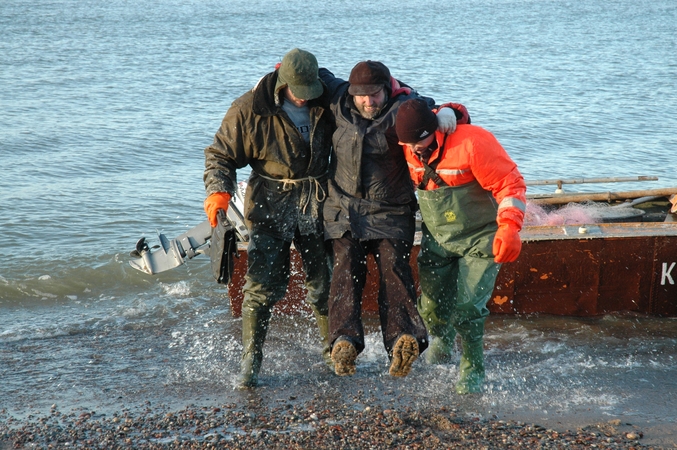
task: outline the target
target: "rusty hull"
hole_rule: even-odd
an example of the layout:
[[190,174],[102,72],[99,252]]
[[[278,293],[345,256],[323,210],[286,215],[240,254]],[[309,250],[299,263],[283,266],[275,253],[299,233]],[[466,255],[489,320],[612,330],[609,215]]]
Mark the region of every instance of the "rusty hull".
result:
[[543,313],[561,315],[592,316],[615,312],[628,311],[661,316],[677,316],[677,271],[675,267],[677,260],[677,224],[663,223],[611,223],[607,224],[587,225],[583,231],[577,226],[563,226],[525,227],[522,233],[523,249],[518,261],[502,266],[490,304],[493,313]]
[[[640,223],[614,223],[579,226],[547,226],[525,227],[520,234],[523,242],[523,249],[516,263],[503,264],[488,306],[493,314],[532,314],[536,313],[577,316],[594,316],[625,311],[660,316],[677,316],[677,223]],[[309,310],[304,302],[303,272],[299,255],[293,250],[290,284],[285,298],[275,306],[276,312],[290,314]],[[242,291],[246,269],[246,251],[241,249],[229,291],[232,312],[236,317],[241,315]],[[378,276],[375,263],[370,256],[368,263],[368,279],[363,299],[363,310],[377,311]],[[416,262],[419,246],[414,246],[411,262],[417,284],[418,274]]]

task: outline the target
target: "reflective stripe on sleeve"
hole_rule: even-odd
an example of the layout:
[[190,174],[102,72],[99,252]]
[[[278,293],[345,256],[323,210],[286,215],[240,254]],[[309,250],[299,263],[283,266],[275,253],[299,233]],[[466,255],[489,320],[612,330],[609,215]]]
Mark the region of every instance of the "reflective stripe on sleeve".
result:
[[510,207],[514,207],[518,209],[523,212],[526,212],[526,204],[520,200],[516,198],[512,197],[507,197],[503,199],[499,205],[498,209],[501,210],[499,209]]
[[470,169],[461,170],[459,169],[441,169],[435,171],[440,175],[456,176],[466,174],[464,173],[470,172]]

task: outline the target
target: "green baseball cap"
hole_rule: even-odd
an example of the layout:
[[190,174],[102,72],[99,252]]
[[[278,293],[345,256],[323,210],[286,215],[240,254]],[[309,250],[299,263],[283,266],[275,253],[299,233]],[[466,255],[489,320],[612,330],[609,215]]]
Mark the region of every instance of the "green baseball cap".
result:
[[287,53],[283,58],[278,71],[278,79],[276,85],[276,91],[285,84],[296,98],[303,100],[310,100],[319,97],[323,91],[323,85],[319,79],[318,70],[318,63],[315,57],[312,53],[296,48]]

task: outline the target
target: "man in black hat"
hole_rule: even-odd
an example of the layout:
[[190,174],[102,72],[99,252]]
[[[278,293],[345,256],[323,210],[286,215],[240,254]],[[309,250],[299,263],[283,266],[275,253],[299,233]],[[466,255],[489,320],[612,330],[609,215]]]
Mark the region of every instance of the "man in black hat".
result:
[[[427,331],[416,308],[416,296],[410,258],[414,238],[416,201],[406,162],[394,128],[397,109],[402,102],[419,96],[413,90],[399,83],[383,63],[375,61],[362,61],[352,69],[348,82],[335,77],[325,69],[320,69],[320,76],[329,89],[337,129],[334,133],[328,197],[324,206],[325,237],[332,243],[334,262],[329,301],[329,336],[335,373],[342,376],[355,374],[355,358],[364,348],[364,333],[361,318],[361,302],[367,274],[367,254],[373,254],[381,277],[378,299],[383,341],[391,362],[389,372],[392,376],[406,376],[419,355],[428,346]],[[453,109],[443,108],[440,112],[440,122],[446,133],[455,129],[456,117]]]
[[203,206],[212,225],[216,227],[218,210],[226,211],[231,197],[237,188],[236,170],[249,165],[251,170],[246,192],[244,214],[250,237],[242,309],[242,331],[243,349],[238,386],[256,387],[263,356],[263,348],[273,305],[284,297],[290,276],[290,246],[293,241],[301,256],[306,277],[307,301],[313,310],[324,345],[323,355],[327,364],[332,365],[327,337],[327,303],[330,279],[329,255],[326,250],[322,229],[321,205],[326,195],[326,177],[329,161],[333,124],[326,88],[318,77],[318,64],[314,55],[304,50],[294,49],[285,55],[278,69],[264,76],[253,89],[234,101],[225,116],[212,144],[205,149],[205,166],[204,179],[207,196]]

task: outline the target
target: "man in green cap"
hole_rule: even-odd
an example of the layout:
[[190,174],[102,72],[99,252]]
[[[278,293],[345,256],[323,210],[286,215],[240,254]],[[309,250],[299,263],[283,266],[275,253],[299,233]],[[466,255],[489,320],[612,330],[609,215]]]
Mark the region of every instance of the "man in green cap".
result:
[[318,64],[314,55],[304,50],[293,49],[285,55],[278,69],[264,76],[253,89],[234,101],[225,116],[212,144],[205,149],[205,166],[204,179],[207,197],[203,206],[213,227],[217,224],[217,212],[228,208],[230,198],[237,188],[236,170],[250,165],[251,171],[245,196],[245,219],[250,235],[248,250],[248,268],[243,289],[242,326],[243,351],[238,386],[244,388],[256,387],[263,356],[263,349],[273,305],[284,297],[290,276],[290,248],[292,241],[300,253],[306,277],[307,301],[313,310],[324,346],[323,355],[325,362],[333,367],[327,335],[328,296],[331,271],[323,236],[322,206],[327,190],[326,176],[330,154],[333,122],[324,85],[318,77]]

